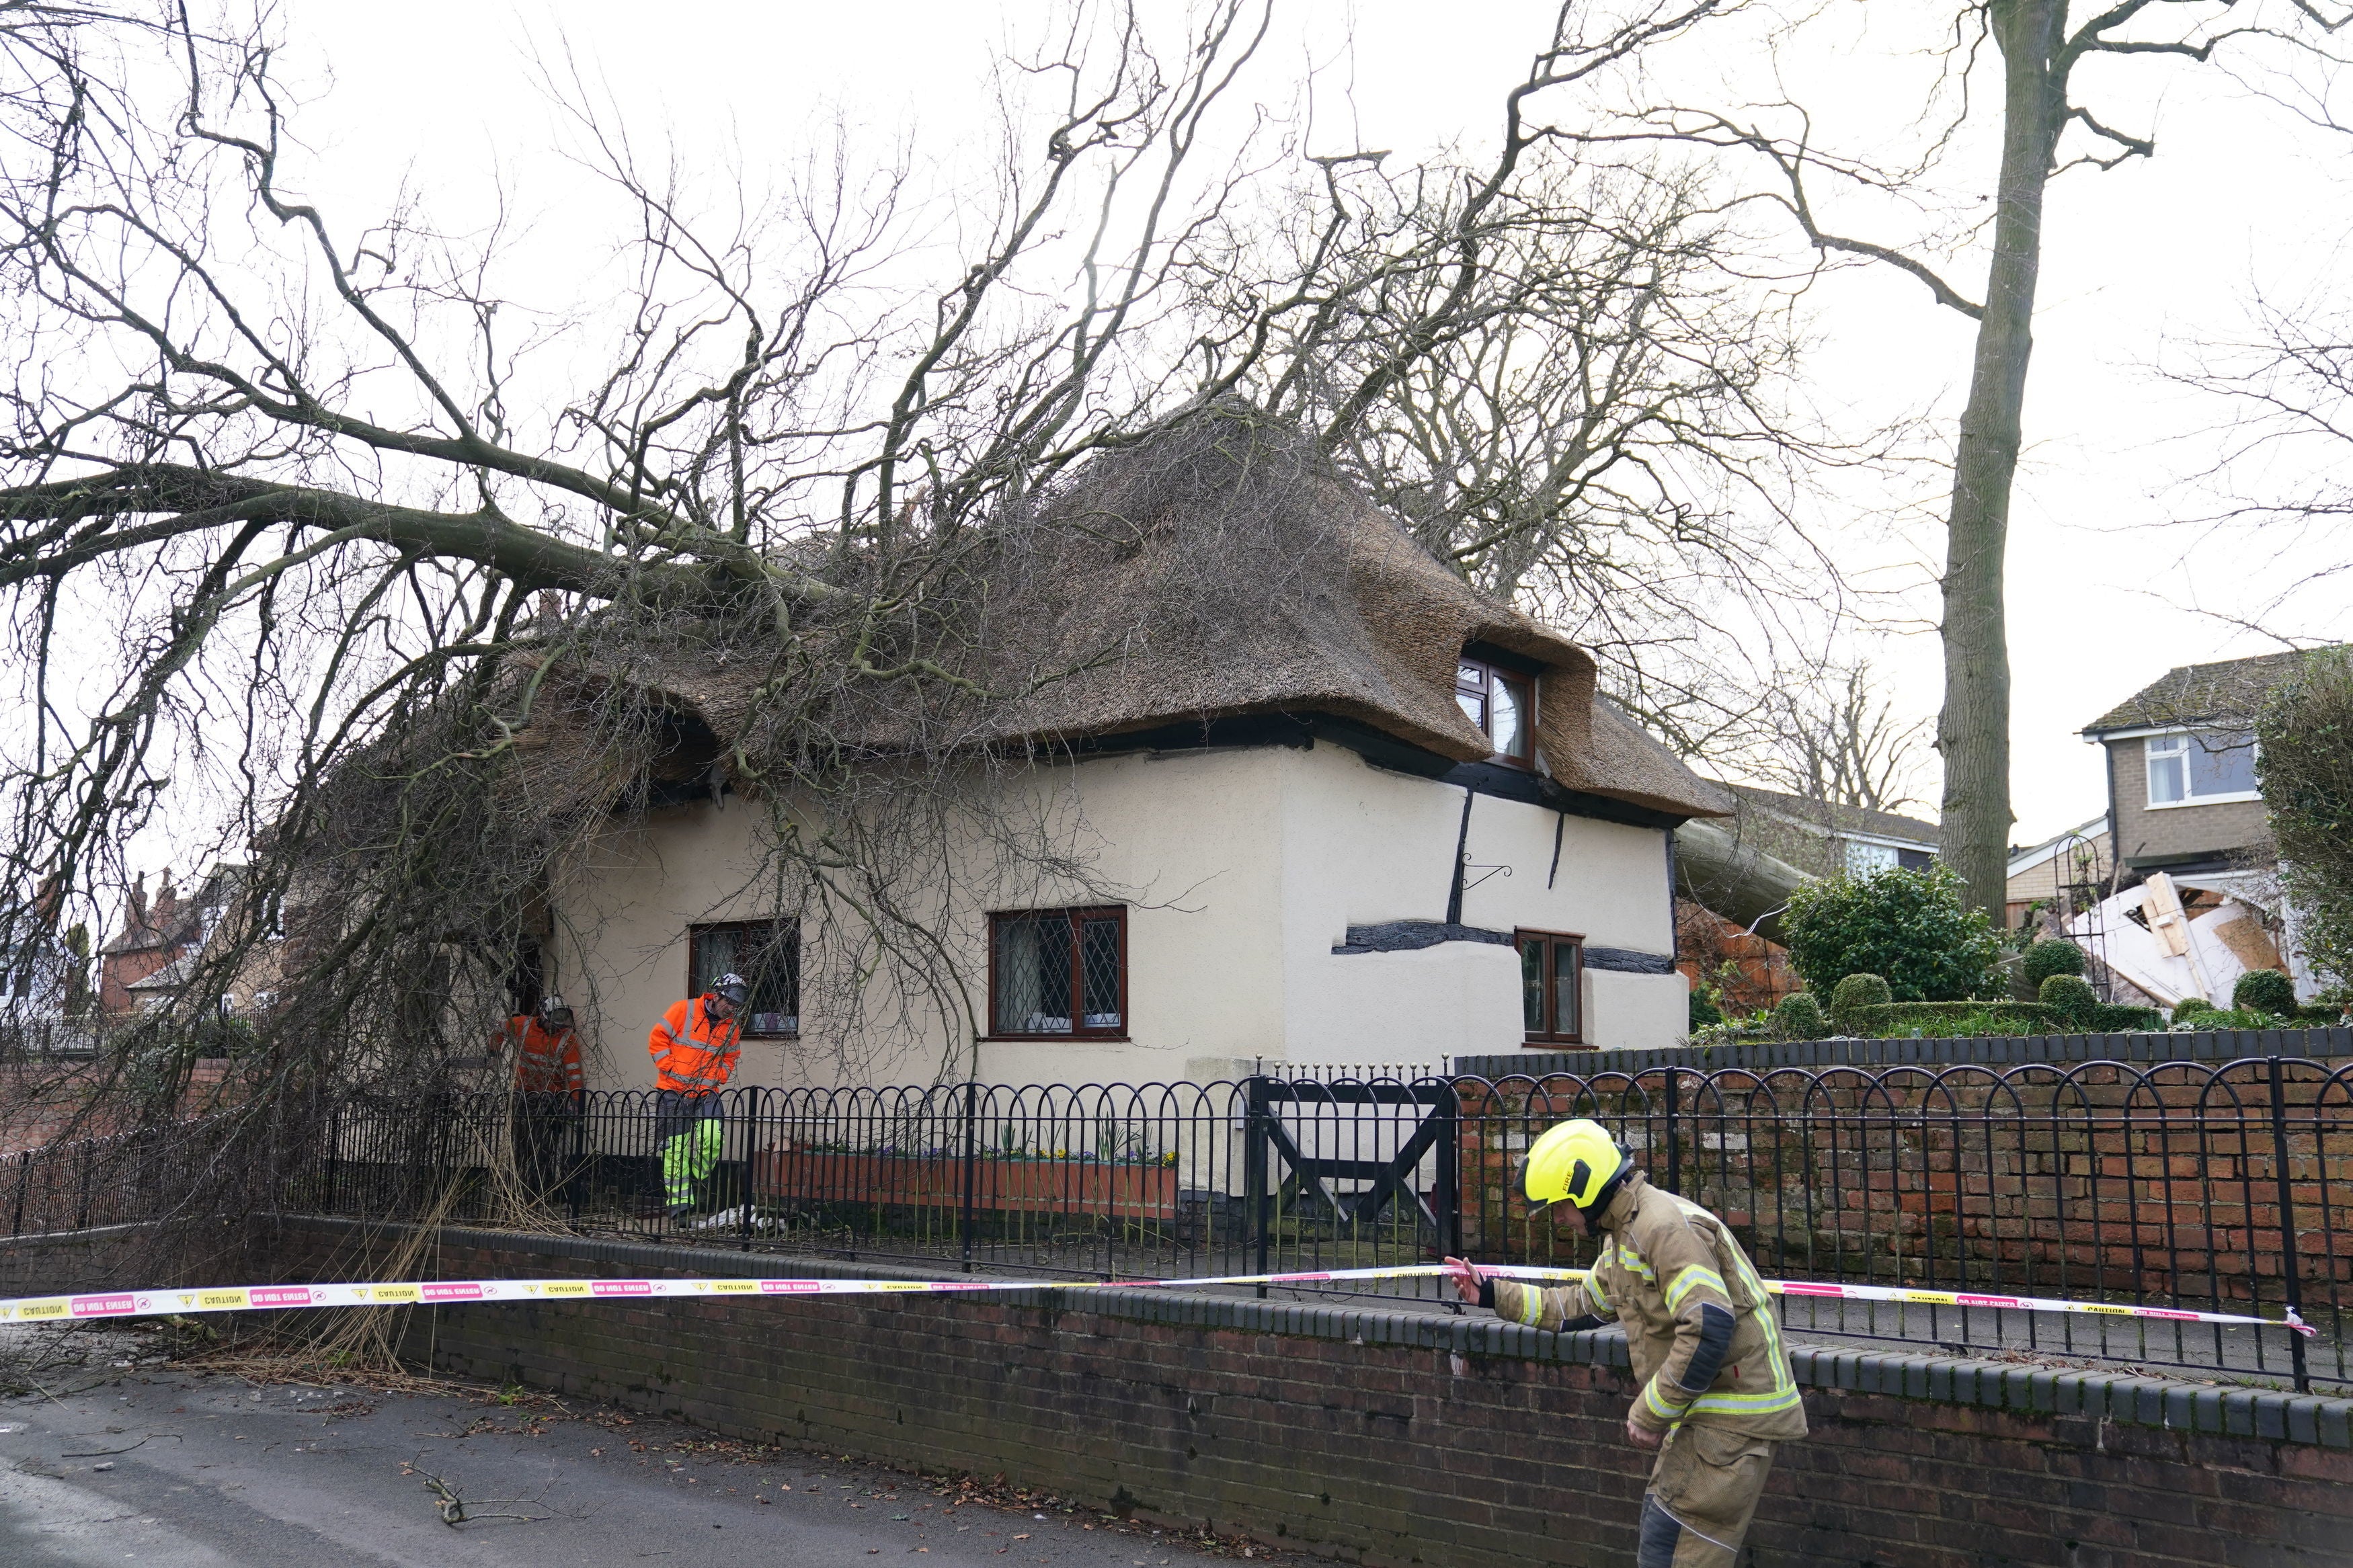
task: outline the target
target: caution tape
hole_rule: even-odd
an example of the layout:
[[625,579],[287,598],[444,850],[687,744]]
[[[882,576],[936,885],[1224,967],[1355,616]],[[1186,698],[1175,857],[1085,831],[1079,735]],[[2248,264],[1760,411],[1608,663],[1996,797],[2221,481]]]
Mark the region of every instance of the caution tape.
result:
[[[0,1300],[0,1321],[89,1321],[263,1310],[301,1310],[510,1302],[745,1298],[796,1299],[832,1295],[1011,1292],[1053,1289],[1186,1289],[1215,1286],[1293,1286],[1442,1275],[1443,1264],[1141,1280],[850,1279],[793,1278],[571,1279],[352,1282],[309,1285],[256,1285],[131,1291]],[[2054,1299],[1810,1281],[1766,1280],[1768,1292],[1785,1297],[2072,1314],[2236,1327],[2285,1327],[2307,1337],[2317,1333],[2290,1309],[2282,1321],[2255,1316]],[[1488,1266],[1482,1272],[1519,1279],[1567,1282],[1585,1279],[1587,1270],[1520,1266]]]

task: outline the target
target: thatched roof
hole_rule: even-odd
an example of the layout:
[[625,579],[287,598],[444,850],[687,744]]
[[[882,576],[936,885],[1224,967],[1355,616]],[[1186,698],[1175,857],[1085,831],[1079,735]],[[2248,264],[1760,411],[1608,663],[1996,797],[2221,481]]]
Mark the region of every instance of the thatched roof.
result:
[[[1595,692],[1595,661],[1570,639],[1457,579],[1293,434],[1245,410],[1222,410],[1092,462],[1034,513],[1033,525],[1007,531],[962,614],[947,663],[998,696],[967,738],[996,743],[1064,744],[1249,715],[1326,715],[1355,722],[1449,763],[1481,762],[1491,748],[1454,698],[1456,659],[1468,644],[1483,644],[1539,671],[1536,735],[1540,768],[1563,787],[1679,816],[1726,815],[1733,803]],[[741,658],[721,664],[680,656],[649,679],[726,741],[742,732],[765,671]],[[873,744],[889,745],[874,730],[932,725],[932,716],[905,707],[860,725]]]

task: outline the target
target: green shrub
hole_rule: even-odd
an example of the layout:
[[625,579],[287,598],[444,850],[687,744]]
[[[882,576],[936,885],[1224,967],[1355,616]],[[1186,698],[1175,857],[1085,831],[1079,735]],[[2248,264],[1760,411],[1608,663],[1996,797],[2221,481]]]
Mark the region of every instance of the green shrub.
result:
[[2172,1009],[2172,1016],[2178,1023],[2197,1013],[2214,1010],[2211,1003],[2201,997],[2189,996],[2177,1003]]
[[1859,1036],[1865,1032],[1862,1009],[1892,1003],[1893,997],[1886,982],[1876,974],[1859,973],[1850,974],[1841,979],[1831,993],[1830,1016],[1841,1033]]
[[2055,976],[2083,976],[2085,969],[2084,954],[2076,944],[2064,939],[2047,938],[2035,941],[2025,949],[2022,961],[2024,978],[2039,997],[2045,981]]
[[1772,1011],[1772,1026],[1776,1038],[1786,1040],[1810,1040],[1823,1038],[1829,1033],[1823,1011],[1817,999],[1810,993],[1799,992],[1783,997]]
[[2055,1016],[2081,1030],[2089,1031],[2101,1003],[2092,986],[2077,973],[2053,973],[2041,982],[2037,1000]]
[[1964,908],[1960,879],[1941,866],[1921,870],[1889,868],[1865,878],[1838,878],[1798,889],[1783,920],[1784,939],[1792,966],[1814,994],[1829,992],[1849,975],[1872,974],[1883,978],[1894,1001],[1952,1001],[1987,994],[1996,986],[2002,937],[1985,912]]
[[2165,1027],[2164,1016],[2156,1008],[2103,1004],[2094,1008],[2085,1032],[2099,1033],[2158,1032]]
[[2202,1030],[2269,1030],[2281,1028],[2286,1021],[2278,1016],[2260,1011],[2215,1008],[2208,1005],[2185,1015],[2179,1006],[2174,1010],[2173,1026]]
[[1694,988],[1689,993],[1689,1020],[1687,1032],[1694,1034],[1704,1028],[1722,1025],[1725,1021],[1722,1012],[1709,994],[1704,990]]
[[2340,982],[2353,982],[2353,660],[2340,648],[2308,653],[2298,674],[2274,686],[2254,721],[2256,767],[2286,889],[2304,916],[2299,945],[2315,968]]
[[2049,1010],[2038,1003],[1980,1001],[1898,1002],[1857,1009],[1862,1028],[1853,1032],[1877,1037],[1896,1037],[1916,1033],[1932,1037],[1998,1035],[2035,1035],[2051,1033],[2055,1019]]
[[2239,977],[2233,988],[2232,1000],[2234,1010],[2260,1012],[2284,1018],[2293,1017],[2298,1009],[2293,980],[2287,975],[2275,970],[2250,970]]

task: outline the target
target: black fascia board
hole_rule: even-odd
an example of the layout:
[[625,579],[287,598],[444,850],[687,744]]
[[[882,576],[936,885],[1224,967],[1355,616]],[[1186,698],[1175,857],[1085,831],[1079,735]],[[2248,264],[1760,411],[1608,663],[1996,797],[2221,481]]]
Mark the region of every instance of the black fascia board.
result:
[[1374,766],[1581,817],[1670,832],[1689,818],[1569,788],[1528,770],[1488,762],[1460,763],[1353,719],[1310,711],[1218,717],[1076,739],[1063,744],[1073,758],[1234,747],[1285,746],[1310,750],[1318,740],[1356,752]]

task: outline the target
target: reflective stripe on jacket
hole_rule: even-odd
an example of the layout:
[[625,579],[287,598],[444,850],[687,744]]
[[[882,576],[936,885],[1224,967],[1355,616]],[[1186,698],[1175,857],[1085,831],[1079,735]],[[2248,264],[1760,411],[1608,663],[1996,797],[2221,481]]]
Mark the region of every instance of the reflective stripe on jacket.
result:
[[519,1016],[510,1019],[498,1043],[501,1048],[513,1051],[515,1058],[514,1088],[524,1092],[579,1092],[585,1088],[581,1052],[576,1034],[569,1028],[551,1032],[534,1016]]
[[1602,1217],[1609,1238],[1587,1281],[1554,1290],[1497,1279],[1493,1305],[1500,1317],[1551,1330],[1582,1315],[1618,1319],[1625,1326],[1633,1371],[1642,1385],[1630,1414],[1636,1425],[1660,1432],[1685,1422],[1735,1427],[1760,1439],[1785,1440],[1806,1436],[1807,1422],[1771,1300],[1744,1250],[1721,1221],[1701,1206],[1651,1186],[1639,1171],[1630,1175]]
[[727,1085],[735,1068],[740,1052],[741,1024],[738,1018],[721,1023],[709,1017],[703,998],[690,998],[672,1004],[649,1032],[649,1047],[656,1068],[656,1088],[692,1096],[707,1095]]

